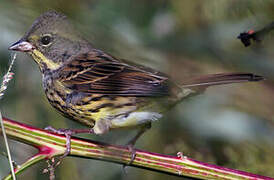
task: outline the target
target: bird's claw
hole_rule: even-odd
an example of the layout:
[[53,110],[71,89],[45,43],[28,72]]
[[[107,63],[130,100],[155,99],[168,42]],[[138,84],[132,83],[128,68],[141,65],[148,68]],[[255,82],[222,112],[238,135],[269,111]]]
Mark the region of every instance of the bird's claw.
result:
[[76,133],[72,130],[68,129],[56,129],[50,126],[49,126],[44,129],[60,135],[65,135],[66,137],[66,149],[64,153],[60,158],[60,160],[64,158],[70,154],[71,150],[71,136]]
[[136,156],[136,151],[134,147],[135,146],[131,144],[129,145],[128,146],[128,150],[129,150],[131,154],[131,158],[128,164],[129,165],[131,165],[133,162]]

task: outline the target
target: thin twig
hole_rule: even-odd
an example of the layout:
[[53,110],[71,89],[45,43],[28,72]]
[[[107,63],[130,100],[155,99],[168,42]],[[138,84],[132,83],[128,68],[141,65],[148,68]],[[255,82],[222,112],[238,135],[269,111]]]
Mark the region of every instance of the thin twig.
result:
[[[12,174],[12,178],[15,180],[16,180],[16,178],[14,170],[13,162],[11,156],[10,149],[8,143],[8,142],[4,125],[2,117],[1,109],[0,111],[0,120],[2,132],[4,139],[6,149],[9,162],[10,166],[10,169]],[[4,95],[4,93],[7,88],[8,82],[12,79],[13,73],[11,72],[14,62],[16,58],[16,54],[14,54],[11,59],[11,63],[8,70],[6,74],[4,75],[3,80],[1,84],[0,91],[0,100]]]
[[16,180],[16,178],[14,170],[13,163],[11,162],[13,162],[11,158],[11,155],[8,143],[7,138],[5,131],[4,125],[1,112],[0,110],[0,119],[2,132],[4,140],[7,153],[8,158],[11,171],[12,175],[12,178],[15,180]]

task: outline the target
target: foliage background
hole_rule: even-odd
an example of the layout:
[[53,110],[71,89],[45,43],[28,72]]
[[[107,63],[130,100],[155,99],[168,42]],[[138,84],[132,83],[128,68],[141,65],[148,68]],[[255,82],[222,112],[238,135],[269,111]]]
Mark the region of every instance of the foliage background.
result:
[[[137,148],[155,152],[174,155],[179,151],[194,159],[264,175],[274,176],[273,139],[274,114],[273,107],[274,72],[273,33],[269,34],[262,43],[246,48],[236,38],[239,33],[252,28],[257,29],[261,28],[274,20],[274,1],[268,0],[249,1],[245,0],[172,0],[168,1],[162,0],[120,0],[110,1],[58,0],[54,1],[44,0],[0,0],[0,73],[3,74],[7,70],[10,57],[7,47],[20,38],[32,23],[35,18],[45,11],[54,9],[68,15],[75,25],[95,46],[116,56],[149,66],[167,73],[178,82],[183,82],[186,78],[212,73],[240,71],[245,72],[253,72],[265,76],[267,80],[259,83],[252,83],[228,85],[209,88],[204,94],[188,99],[180,104],[162,119],[154,123],[152,129],[143,136],[137,143]],[[36,65],[27,55],[19,54],[15,69],[15,78],[11,83],[5,97],[0,103],[4,115],[15,120],[43,128],[49,125],[59,128],[70,127],[80,127],[82,126],[64,118],[55,111],[48,103],[44,95],[41,84],[41,75]],[[178,178],[135,168],[127,168],[128,174],[124,176],[121,165],[92,160],[68,157],[56,171],[57,179],[155,179]],[[133,136],[135,132],[131,130],[124,130],[109,133],[100,137],[89,135],[82,135],[85,137],[116,144],[125,144],[129,138]],[[11,150],[14,158],[19,164],[36,151],[25,145],[12,141]],[[24,172],[18,179],[48,179],[48,174],[42,174],[42,170],[46,167],[46,163],[42,163]],[[7,159],[0,155],[0,177],[4,177],[9,172]],[[3,141],[0,137],[0,152],[4,151]]]

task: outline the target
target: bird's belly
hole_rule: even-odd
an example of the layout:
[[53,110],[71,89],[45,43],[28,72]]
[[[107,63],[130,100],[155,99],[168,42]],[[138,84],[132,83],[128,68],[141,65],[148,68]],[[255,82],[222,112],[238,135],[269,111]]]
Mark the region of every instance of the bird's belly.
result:
[[157,112],[143,111],[139,111],[141,112],[132,112],[127,116],[116,117],[116,118],[112,120],[112,128],[119,128],[126,127],[135,126],[157,120],[162,117],[162,114],[161,114]]

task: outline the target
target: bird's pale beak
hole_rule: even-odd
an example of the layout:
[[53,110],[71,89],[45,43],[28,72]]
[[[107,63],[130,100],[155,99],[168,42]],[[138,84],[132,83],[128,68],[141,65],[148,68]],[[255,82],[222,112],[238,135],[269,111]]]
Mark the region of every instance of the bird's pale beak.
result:
[[8,49],[10,50],[24,52],[29,52],[33,50],[34,48],[35,47],[28,42],[21,40],[19,40],[19,41],[11,45]]

